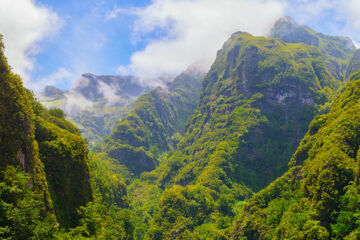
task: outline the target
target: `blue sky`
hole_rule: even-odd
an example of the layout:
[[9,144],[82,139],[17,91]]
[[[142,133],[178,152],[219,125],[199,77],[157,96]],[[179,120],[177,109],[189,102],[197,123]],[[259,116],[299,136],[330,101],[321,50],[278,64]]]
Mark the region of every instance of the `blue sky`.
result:
[[0,31],[4,36],[7,57],[14,70],[22,76],[26,86],[38,92],[48,83],[63,89],[69,89],[74,81],[84,72],[90,72],[96,74],[129,74],[138,75],[146,80],[159,75],[179,73],[191,64],[199,64],[206,70],[214,59],[216,51],[233,31],[247,31],[255,35],[265,35],[275,20],[283,16],[289,15],[299,22],[307,25],[318,31],[328,34],[349,36],[356,42],[360,42],[360,1],[355,0],[158,0],[2,0],[0,4]]
[[[140,43],[136,45],[132,44],[130,40],[131,36],[131,27],[134,20],[134,16],[120,16],[116,19],[110,20],[105,19],[106,14],[112,10],[115,6],[131,7],[147,5],[149,1],[123,0],[125,1],[108,0],[104,1],[92,0],[81,1],[65,0],[60,1],[50,0],[43,0],[38,2],[40,2],[51,8],[64,22],[59,31],[55,36],[43,42],[41,52],[35,56],[38,64],[33,71],[32,76],[33,81],[50,75],[60,69],[67,69],[75,74],[79,74],[83,72],[90,72],[96,74],[116,74],[118,65],[127,64],[131,55],[136,49],[145,47]],[[58,87],[68,89],[72,81],[64,81],[57,84]],[[69,77],[74,77],[71,73]]]

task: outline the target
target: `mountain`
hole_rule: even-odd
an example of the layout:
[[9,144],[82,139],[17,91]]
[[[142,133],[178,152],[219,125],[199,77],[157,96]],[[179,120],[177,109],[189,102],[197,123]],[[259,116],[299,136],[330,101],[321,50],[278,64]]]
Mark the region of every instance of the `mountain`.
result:
[[[256,37],[244,32],[237,32],[224,44],[210,70],[204,78],[198,107],[188,120],[184,136],[178,144],[176,149],[163,159],[155,170],[144,173],[129,186],[129,195],[135,199],[131,204],[137,213],[145,218],[149,224],[148,239],[225,239],[229,237],[232,221],[243,201],[281,175],[286,172],[288,160],[296,149],[310,122],[341,84],[327,70],[322,52],[317,47],[299,43],[286,43],[279,39]],[[160,196],[154,201],[154,195]],[[151,188],[153,192],[145,191]]]
[[[66,227],[76,225],[78,218],[77,209],[93,199],[89,178],[89,171],[87,163],[87,149],[78,129],[70,123],[61,118],[54,115],[47,111],[37,102],[29,91],[23,88],[20,77],[12,73],[3,54],[3,48],[0,48],[0,71],[1,75],[0,110],[1,114],[0,141],[1,170],[0,178],[2,186],[0,207],[2,214],[0,222],[1,227],[10,227],[5,231],[1,230],[0,237],[8,237],[12,236],[21,240],[28,234],[46,234],[40,232],[45,229],[37,229],[35,223],[43,222],[49,225],[49,230],[55,228],[56,218],[61,225]],[[23,219],[21,224],[16,227],[16,210],[26,217],[26,208],[34,208],[28,211],[41,211],[37,213],[32,212],[31,219],[26,220],[33,222],[28,226],[23,226],[28,223]],[[16,186],[28,177],[22,171],[30,175],[27,190],[21,190],[22,185]],[[11,190],[12,196],[5,197],[8,190]],[[6,184],[12,185],[12,189],[7,189]],[[24,230],[17,231],[18,227],[24,227]],[[12,204],[18,208],[11,209]],[[27,191],[27,196],[21,193]]]
[[[7,239],[133,239],[132,234],[131,212],[127,209],[128,203],[125,185],[117,173],[118,166],[101,155],[89,154],[85,140],[81,137],[79,129],[65,119],[65,113],[59,109],[46,110],[35,98],[32,92],[24,88],[20,77],[12,73],[5,57],[0,34],[0,214],[0,239]],[[46,94],[55,95],[61,98],[62,92],[52,88],[47,88]]]
[[360,82],[359,73],[348,82],[343,91],[334,101],[329,113],[318,116],[312,121],[306,134],[289,164],[290,169],[283,175],[257,194],[247,203],[239,216],[233,231],[233,239],[356,239],[360,237],[360,228],[357,218],[360,212],[359,167],[360,123],[359,105],[360,99]]
[[278,20],[274,25],[268,37],[279,38],[285,42],[292,43],[304,43],[308,45],[316,46],[320,49],[324,56],[327,67],[330,73],[337,79],[342,81],[346,80],[347,74],[347,66],[352,56],[356,50],[355,46],[350,38],[338,36],[331,36],[319,33],[306,26],[299,24],[289,17],[285,17]]
[[142,86],[137,78],[129,76],[99,76],[88,73],[85,73],[77,80],[69,91],[64,91],[51,86],[46,86],[42,92],[38,96],[40,102],[49,108],[58,108],[63,109],[67,116],[67,118],[79,127],[84,137],[88,140],[91,145],[102,142],[102,137],[110,134],[110,130],[115,126],[117,120],[126,115],[133,105],[137,97],[150,89]]
[[63,118],[58,116],[55,112],[45,110],[40,104],[33,100],[34,108],[36,116],[35,121],[35,139],[39,147],[39,156],[44,166],[47,182],[49,186],[50,195],[55,207],[58,220],[64,227],[73,227],[78,223],[79,217],[77,213],[78,208],[93,200],[93,194],[90,183],[90,176],[88,164],[88,152],[86,144],[79,131],[75,126],[68,122]]
[[204,74],[195,68],[190,68],[163,87],[159,87],[140,96],[137,100],[134,107],[129,114],[118,123],[107,140],[107,149],[108,155],[128,167],[133,174],[138,175],[142,172],[153,170],[158,163],[157,158],[159,154],[170,149],[174,149],[180,137],[184,132],[186,122],[197,106],[197,102],[200,92],[202,79]]

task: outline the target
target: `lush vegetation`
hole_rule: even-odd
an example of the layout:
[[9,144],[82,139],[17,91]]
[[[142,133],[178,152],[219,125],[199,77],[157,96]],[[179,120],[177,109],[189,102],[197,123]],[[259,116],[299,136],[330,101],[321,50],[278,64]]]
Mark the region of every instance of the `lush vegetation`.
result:
[[346,79],[347,79],[351,76],[350,75],[357,72],[360,66],[360,50],[357,50],[354,54],[350,60],[350,62],[347,69],[346,75]]
[[117,125],[109,137],[105,138],[106,145],[106,150],[111,158],[117,159],[122,164],[129,168],[129,170],[137,176],[144,171],[152,171],[158,163],[159,158],[163,152],[173,150],[184,132],[186,121],[196,108],[201,86],[201,82],[203,74],[195,69],[189,69],[180,75],[173,81],[167,84],[166,88],[159,87],[149,92],[144,94],[138,98],[132,111],[120,122]]
[[34,97],[32,93],[23,87],[20,77],[12,73],[3,53],[3,45],[0,45],[0,167],[0,239],[84,239],[88,238],[105,239],[132,239],[134,230],[131,211],[127,210],[128,204],[125,185],[114,170],[119,169],[110,161],[106,157],[89,155],[85,141],[80,135],[79,129],[65,119],[65,113],[59,109],[46,110]]
[[[176,149],[160,156],[160,165],[154,170],[143,174],[129,185],[130,206],[137,216],[145,220],[134,227],[150,229],[141,237],[147,239],[228,239],[231,235],[232,223],[252,193],[259,190],[286,171],[288,161],[305,133],[308,125],[315,115],[328,109],[328,102],[334,95],[336,90],[341,84],[327,70],[323,54],[315,47],[302,44],[288,44],[279,40],[252,36],[246,33],[236,33],[224,45],[211,69],[204,79],[198,108],[188,120],[185,134],[178,144]],[[139,141],[137,147],[149,147],[143,142]],[[141,139],[128,137],[124,135],[124,140]],[[143,119],[138,117],[132,123]]]
[[[79,128],[67,120],[64,111],[58,108],[45,109],[30,92],[23,87],[20,77],[12,73],[0,46],[0,238],[9,239],[243,239],[360,239],[360,170],[358,149],[360,144],[360,88],[359,55],[346,38],[326,36],[286,19],[278,22],[273,30],[278,38],[257,37],[241,32],[233,34],[218,53],[214,63],[206,76],[193,69],[188,69],[165,87],[155,89],[140,96],[129,114],[122,119],[111,111],[119,113],[124,105],[118,104],[108,108],[96,86],[102,87],[95,75],[86,74],[75,89],[84,96],[99,100],[98,104],[106,110],[102,111],[113,123],[116,117],[120,120],[109,136],[104,137],[104,145],[93,146],[94,151],[90,152]],[[75,116],[97,139],[104,128],[109,128],[102,119],[83,111]],[[58,89],[47,87],[47,96],[61,102],[68,94]],[[119,81],[120,87],[116,90],[137,91],[136,86]],[[113,76],[101,76],[105,82],[113,83]],[[345,78],[350,81],[343,87]]]
[[329,113],[324,115],[317,116],[311,123],[308,131],[290,162],[288,172],[253,197],[245,206],[243,212],[239,215],[236,226],[233,232],[235,239],[359,239],[360,235],[358,221],[360,192],[359,191],[359,177],[358,150],[360,143],[360,121],[359,108],[360,81],[358,78],[348,83],[343,93],[336,98]]

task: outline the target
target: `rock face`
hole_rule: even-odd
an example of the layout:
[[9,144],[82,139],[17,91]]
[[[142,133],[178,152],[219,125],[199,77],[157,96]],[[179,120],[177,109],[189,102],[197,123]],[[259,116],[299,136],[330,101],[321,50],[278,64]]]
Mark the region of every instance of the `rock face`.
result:
[[108,140],[107,145],[109,155],[128,167],[131,171],[137,175],[144,171],[149,171],[154,169],[157,164],[157,155],[161,152],[166,151],[175,147],[177,140],[174,134],[184,133],[187,118],[191,115],[197,106],[197,101],[200,93],[201,85],[201,81],[204,74],[195,69],[188,69],[163,88],[159,87],[151,91],[140,96],[130,114],[125,117],[113,130]]
[[257,194],[248,202],[239,216],[233,232],[233,239],[323,239],[359,239],[359,224],[353,224],[360,211],[359,170],[360,122],[359,100],[360,92],[360,74],[356,75],[347,84],[344,91],[335,99],[328,114],[318,116],[312,121],[306,134],[289,164],[290,168],[286,173]]
[[316,32],[308,27],[297,23],[290,17],[286,17],[277,21],[271,31],[269,37],[275,38],[279,38],[285,42],[292,43],[306,43],[304,44],[315,46],[319,48],[323,54],[325,59],[326,65],[330,73],[337,79],[342,81],[346,80],[347,73],[347,66],[350,60],[356,49],[351,39],[346,37],[335,36],[331,36]]
[[88,140],[90,144],[94,144],[102,142],[102,137],[109,134],[111,130],[115,125],[117,120],[126,115],[133,105],[137,97],[150,89],[141,85],[137,78],[129,76],[112,76],[108,75],[102,76],[86,73],[81,76],[74,84],[72,88],[68,91],[64,91],[48,85],[38,96],[39,99],[46,107],[51,108],[57,107],[63,109],[69,119],[80,128],[83,136]]

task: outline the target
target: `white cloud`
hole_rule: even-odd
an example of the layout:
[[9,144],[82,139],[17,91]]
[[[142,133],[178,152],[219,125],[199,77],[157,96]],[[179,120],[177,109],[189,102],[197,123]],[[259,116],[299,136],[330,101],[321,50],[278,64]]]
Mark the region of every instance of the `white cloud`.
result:
[[135,22],[133,35],[135,40],[139,40],[147,42],[146,47],[142,50],[135,52],[131,57],[130,64],[126,66],[120,66],[119,69],[123,72],[135,74],[141,77],[152,77],[167,73],[177,73],[185,69],[191,64],[195,62],[202,62],[204,67],[208,68],[214,59],[217,51],[228,37],[234,32],[239,30],[249,32],[255,35],[265,35],[275,21],[283,15],[286,4],[281,0],[181,0],[154,0],[150,5],[144,8],[130,9],[129,10],[116,8],[112,12],[107,15],[107,19],[113,19],[119,14],[135,14],[137,18]]
[[39,51],[38,44],[41,40],[57,31],[61,24],[57,15],[49,9],[40,5],[33,0],[0,0],[0,32],[3,36],[5,47],[5,54],[7,57],[10,65],[16,73],[20,74],[26,82],[29,78],[29,74],[34,66],[34,55]]
[[110,105],[115,103],[119,101],[120,97],[116,94],[116,87],[114,87],[105,83],[106,82],[99,81],[99,91],[104,97],[107,101],[107,105]]
[[69,92],[65,94],[66,100],[64,107],[64,111],[68,114],[70,114],[78,112],[80,110],[85,110],[85,109],[93,107],[94,103],[91,101],[85,98],[84,96],[73,91],[69,91]]
[[105,20],[109,20],[117,18],[118,15],[121,14],[133,14],[137,11],[135,9],[131,10],[130,9],[126,9],[115,7],[113,10],[106,13]]
[[57,71],[53,73],[48,76],[38,79],[36,80],[38,81],[30,82],[29,81],[30,88],[37,92],[41,91],[46,85],[53,86],[57,86],[55,85],[61,84],[65,82],[72,81],[73,78],[74,80],[74,74],[73,74],[68,70],[66,68],[60,67]]

